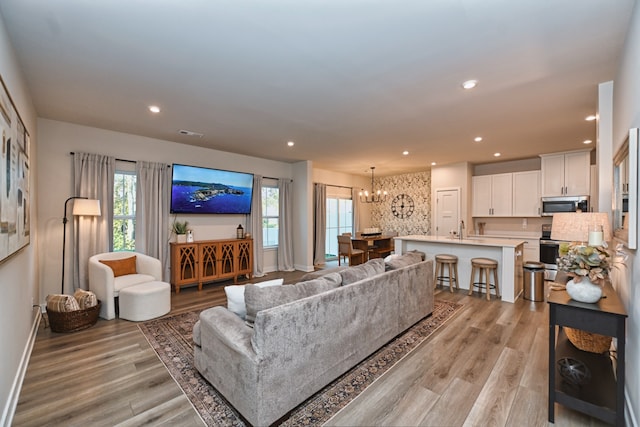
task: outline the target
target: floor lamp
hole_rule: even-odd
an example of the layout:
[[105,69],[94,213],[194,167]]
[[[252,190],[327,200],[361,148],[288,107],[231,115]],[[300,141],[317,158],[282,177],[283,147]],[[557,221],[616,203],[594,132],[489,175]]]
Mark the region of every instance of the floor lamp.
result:
[[69,201],[74,200],[72,215],[77,216],[100,216],[101,214],[100,201],[95,199],[89,199],[86,197],[74,196],[68,198],[65,202],[64,206],[63,229],[63,238],[62,261],[62,276],[61,293],[64,294],[65,257],[66,239],[66,225],[68,221],[67,216],[67,209]]

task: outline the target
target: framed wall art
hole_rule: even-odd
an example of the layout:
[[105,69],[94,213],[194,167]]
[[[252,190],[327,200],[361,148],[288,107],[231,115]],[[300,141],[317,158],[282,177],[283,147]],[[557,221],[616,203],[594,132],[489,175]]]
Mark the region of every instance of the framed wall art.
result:
[[0,263],[30,243],[30,206],[29,181],[30,177],[29,158],[30,139],[23,122],[17,111],[3,79],[0,76],[0,126],[1,140],[0,175]]

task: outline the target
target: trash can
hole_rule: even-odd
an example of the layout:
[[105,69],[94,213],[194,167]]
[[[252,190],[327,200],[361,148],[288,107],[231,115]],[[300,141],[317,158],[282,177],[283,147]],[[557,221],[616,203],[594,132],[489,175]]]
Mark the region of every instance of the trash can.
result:
[[523,264],[524,276],[524,299],[532,301],[544,301],[544,264],[533,261],[527,261]]

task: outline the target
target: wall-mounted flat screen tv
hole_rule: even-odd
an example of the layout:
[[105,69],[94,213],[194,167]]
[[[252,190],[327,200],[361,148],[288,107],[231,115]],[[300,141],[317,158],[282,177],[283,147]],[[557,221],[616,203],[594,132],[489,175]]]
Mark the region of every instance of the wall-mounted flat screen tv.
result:
[[253,187],[253,174],[176,164],[172,166],[171,213],[178,214],[249,214],[251,210],[251,203]]

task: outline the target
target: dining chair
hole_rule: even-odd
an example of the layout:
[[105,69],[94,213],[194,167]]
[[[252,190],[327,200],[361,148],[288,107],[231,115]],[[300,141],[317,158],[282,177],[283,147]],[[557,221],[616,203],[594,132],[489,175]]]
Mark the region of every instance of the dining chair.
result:
[[341,261],[343,257],[348,259],[349,265],[354,265],[361,264],[365,262],[365,251],[358,249],[354,249],[352,243],[350,235],[337,235],[338,241],[338,247],[339,251],[338,258],[339,266],[341,265]]

